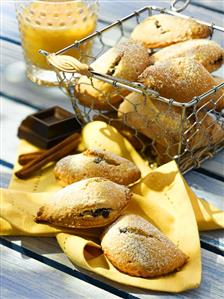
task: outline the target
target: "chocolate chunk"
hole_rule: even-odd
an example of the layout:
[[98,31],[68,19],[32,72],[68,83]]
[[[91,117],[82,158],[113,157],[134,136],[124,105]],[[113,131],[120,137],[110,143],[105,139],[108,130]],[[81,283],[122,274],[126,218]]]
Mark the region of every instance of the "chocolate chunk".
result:
[[119,228],[120,233],[125,233],[129,230],[127,228]]
[[94,163],[98,164],[102,161],[104,160],[100,157],[96,157],[94,160]]
[[84,212],[80,213],[80,216],[90,215],[94,217],[103,216],[103,218],[108,218],[108,217],[110,213],[111,209],[107,208],[100,208],[98,209],[94,210],[90,210],[82,211]]

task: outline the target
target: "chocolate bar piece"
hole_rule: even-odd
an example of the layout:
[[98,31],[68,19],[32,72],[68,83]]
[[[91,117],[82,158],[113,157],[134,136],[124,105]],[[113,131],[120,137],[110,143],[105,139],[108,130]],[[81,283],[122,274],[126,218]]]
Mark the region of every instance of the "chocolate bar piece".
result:
[[74,114],[57,106],[55,106],[48,109],[40,111],[31,115],[24,119],[19,127],[18,132],[18,137],[24,139],[37,146],[41,148],[47,149],[55,145],[73,133],[80,131],[81,127],[76,118]]

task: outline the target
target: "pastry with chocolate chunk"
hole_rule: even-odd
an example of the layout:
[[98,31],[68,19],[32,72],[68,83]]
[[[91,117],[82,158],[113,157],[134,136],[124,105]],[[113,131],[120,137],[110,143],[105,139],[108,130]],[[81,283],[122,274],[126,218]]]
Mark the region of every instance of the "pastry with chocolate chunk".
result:
[[126,273],[133,276],[148,277],[155,277],[171,273],[178,270],[187,262],[188,258],[183,252],[153,225],[138,215],[130,214],[121,217],[106,230],[103,235],[101,244],[104,254],[114,266],[122,272]]
[[224,61],[224,49],[219,45],[215,42],[210,40],[204,39],[193,39],[195,40],[190,40],[178,43],[164,48],[151,55],[150,60],[150,64],[154,64],[162,61],[180,57],[190,57],[194,59],[201,64],[210,72],[216,71],[217,69],[221,67]]
[[131,192],[127,187],[115,183],[109,180],[102,178],[89,178],[75,183],[56,192],[46,205],[42,206],[39,210],[35,219],[36,222],[41,223],[47,223],[63,227],[76,228],[86,228],[101,227],[111,223],[118,217],[120,216],[127,206],[131,198]]
[[[106,52],[90,65],[90,66],[94,71],[111,76],[131,81],[137,80],[137,78],[149,64],[149,50],[144,47],[141,42],[130,40],[119,43]],[[124,96],[128,94],[128,90],[126,89],[116,88],[111,84],[105,82],[94,78],[90,79],[83,75],[79,80],[75,90],[75,96],[79,99],[80,103],[86,106],[102,110],[113,110],[115,105],[121,102]]]
[[144,45],[149,48],[160,48],[183,41],[188,40],[195,39],[206,38],[210,36],[212,32],[208,26],[201,24],[190,18],[186,19],[181,17],[168,15],[169,14],[157,14],[159,15],[154,15],[147,18],[142,22],[136,26],[131,35],[132,39],[143,42]]
[[80,154],[72,155],[65,157],[58,161],[55,167],[54,172],[56,178],[61,185],[65,186],[86,178],[97,177],[103,177],[109,179],[114,182],[119,184],[128,185],[135,182],[139,179],[141,175],[140,171],[136,165],[132,162],[113,153],[102,149],[87,149],[86,151]]

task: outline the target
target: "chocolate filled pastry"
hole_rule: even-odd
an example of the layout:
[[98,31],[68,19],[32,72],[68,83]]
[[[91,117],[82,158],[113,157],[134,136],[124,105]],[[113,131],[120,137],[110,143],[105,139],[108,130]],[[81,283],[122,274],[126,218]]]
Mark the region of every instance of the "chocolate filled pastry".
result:
[[224,59],[224,49],[215,42],[210,40],[204,39],[193,39],[195,40],[190,40],[182,42],[166,47],[151,55],[150,60],[150,64],[154,64],[162,61],[180,57],[191,57],[201,64],[210,72],[215,71],[222,66]]
[[[143,46],[141,42],[130,40],[123,42],[121,42],[106,52],[90,65],[90,66],[94,71],[115,77],[131,81],[135,81],[138,77],[149,64],[149,51]],[[87,78],[86,76],[82,76],[79,80],[75,90],[75,96],[79,99],[80,103],[86,106],[102,110],[110,110],[114,108],[112,107],[122,101],[124,95],[128,93],[127,89],[119,89],[110,84],[100,80]]]
[[187,40],[194,39],[206,38],[211,35],[211,31],[209,27],[201,24],[197,22],[192,19],[187,19],[175,16],[171,16],[166,14],[157,14],[159,15],[154,15],[147,18],[136,27],[131,34],[131,38],[143,42],[146,47],[151,48],[159,48]]
[[48,223],[63,227],[78,228],[91,228],[104,226],[114,221],[126,208],[131,198],[131,192],[127,187],[115,183],[109,180],[102,178],[90,178],[70,185],[56,192],[46,205],[42,206],[39,210],[34,220],[39,223]]
[[188,258],[183,252],[162,233],[150,223],[138,215],[130,214],[121,217],[106,230],[103,235],[101,244],[104,254],[114,266],[122,272],[126,273],[133,276],[148,277],[155,277],[171,273],[179,269],[187,262]]
[[86,178],[97,177],[103,177],[109,179],[114,182],[119,184],[128,185],[135,182],[139,179],[141,175],[140,171],[136,165],[132,162],[128,160],[110,152],[102,149],[87,149],[86,151],[80,154],[72,155],[66,157],[57,162],[54,170],[55,178],[59,181],[61,185],[65,186]]
[[[186,103],[191,101],[195,96],[198,96],[208,91],[213,88],[216,84],[215,80],[207,70],[199,63],[192,58],[181,57],[179,58],[175,58],[168,60],[162,61],[148,67],[139,77],[138,81],[150,88],[158,91],[160,95],[169,99],[174,99],[175,101],[182,102]],[[213,108],[214,106],[213,102],[217,101],[222,95],[222,91],[217,91],[217,92],[205,98],[198,103],[198,106],[201,106],[212,100],[212,103],[207,104],[206,108]]]

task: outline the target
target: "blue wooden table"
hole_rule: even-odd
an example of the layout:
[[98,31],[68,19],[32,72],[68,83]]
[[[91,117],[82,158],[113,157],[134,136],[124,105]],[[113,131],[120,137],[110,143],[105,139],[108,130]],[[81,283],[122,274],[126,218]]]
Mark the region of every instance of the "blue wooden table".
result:
[[[161,297],[196,298],[223,298],[224,290],[224,236],[222,231],[200,233],[202,252],[203,274],[201,288],[176,295],[156,293],[122,285],[115,283],[89,272],[75,268],[62,252],[54,238],[9,237],[1,238],[1,298],[90,298],[157,298]],[[0,163],[1,171],[1,186],[7,188],[10,179],[18,145],[17,132],[18,124],[29,114],[43,108],[58,105],[71,110],[71,105],[68,98],[57,88],[38,87],[25,78],[23,58],[15,15],[14,6],[14,1],[1,1],[1,10],[2,25],[1,32],[1,158]],[[200,169],[194,170],[185,175],[186,180],[197,195],[213,203],[219,208],[224,209],[224,150],[213,159],[204,163]],[[168,1],[100,1],[99,29],[112,22],[145,5],[155,4],[165,7],[169,7]],[[219,1],[195,1],[186,9],[185,14],[193,16],[209,22],[214,21],[217,25],[224,26],[224,0]],[[223,67],[218,74],[224,77]],[[222,44],[224,47],[224,40],[220,40]]]

